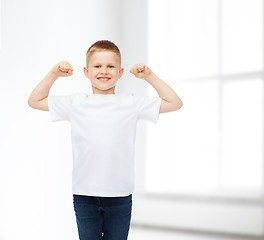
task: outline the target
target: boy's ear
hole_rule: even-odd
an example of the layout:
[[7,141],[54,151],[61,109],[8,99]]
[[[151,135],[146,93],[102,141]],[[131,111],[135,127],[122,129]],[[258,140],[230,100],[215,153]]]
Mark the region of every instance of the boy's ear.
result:
[[124,72],[124,68],[121,68],[119,71],[119,78],[121,78]]
[[85,66],[83,70],[84,71],[84,75],[88,78],[89,78],[88,70]]

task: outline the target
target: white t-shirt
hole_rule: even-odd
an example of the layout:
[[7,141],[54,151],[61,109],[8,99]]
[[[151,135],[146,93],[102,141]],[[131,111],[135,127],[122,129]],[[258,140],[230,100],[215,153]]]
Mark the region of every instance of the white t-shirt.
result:
[[72,149],[73,157],[72,180],[72,194],[95,196],[113,197],[130,195],[134,190],[134,148],[136,132],[136,125],[138,120],[143,119],[156,123],[159,116],[159,110],[162,99],[158,97],[136,95],[132,93],[128,94],[123,93],[117,94],[98,94],[76,93],[75,94],[60,96],[47,96],[51,122],[66,120],[70,122],[71,126]]

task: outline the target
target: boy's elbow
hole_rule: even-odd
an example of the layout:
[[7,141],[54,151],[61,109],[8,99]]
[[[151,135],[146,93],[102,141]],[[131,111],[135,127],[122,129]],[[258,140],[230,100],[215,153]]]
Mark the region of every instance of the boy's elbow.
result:
[[183,106],[183,102],[181,100],[180,108],[179,109]]
[[175,111],[179,110],[181,107],[182,109],[183,103],[181,100],[176,106],[176,107]]
[[36,109],[36,104],[33,104],[35,103],[31,100],[29,98],[27,102],[28,104],[31,108]]
[[31,100],[29,98],[27,102],[30,107],[33,108],[33,104]]
[[31,108],[31,103],[29,99],[28,99],[27,103]]

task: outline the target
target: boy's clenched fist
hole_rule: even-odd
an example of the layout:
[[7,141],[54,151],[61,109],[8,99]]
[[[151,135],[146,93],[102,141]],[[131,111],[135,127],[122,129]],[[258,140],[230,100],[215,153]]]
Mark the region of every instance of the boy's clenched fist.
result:
[[130,73],[134,74],[137,78],[147,79],[146,78],[147,76],[152,73],[150,69],[144,64],[142,63],[138,63],[140,64],[136,64],[133,68],[130,69]]
[[65,61],[64,61],[62,62],[61,62],[57,64],[53,67],[52,72],[56,74],[59,77],[67,77],[72,75],[73,74],[73,70],[74,70],[72,66],[69,62]]

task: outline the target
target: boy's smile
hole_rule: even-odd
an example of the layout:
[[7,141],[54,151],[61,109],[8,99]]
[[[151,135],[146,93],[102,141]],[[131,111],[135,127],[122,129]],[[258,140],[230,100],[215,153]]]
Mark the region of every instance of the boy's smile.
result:
[[88,68],[84,67],[84,73],[86,77],[90,79],[92,86],[94,94],[114,94],[115,86],[119,78],[121,78],[123,74],[124,70],[120,65],[120,60],[118,55],[114,52],[105,50],[105,51],[94,52],[91,56],[88,64]]
[[99,77],[98,80],[103,81],[101,82],[106,82],[110,80],[112,78]]

